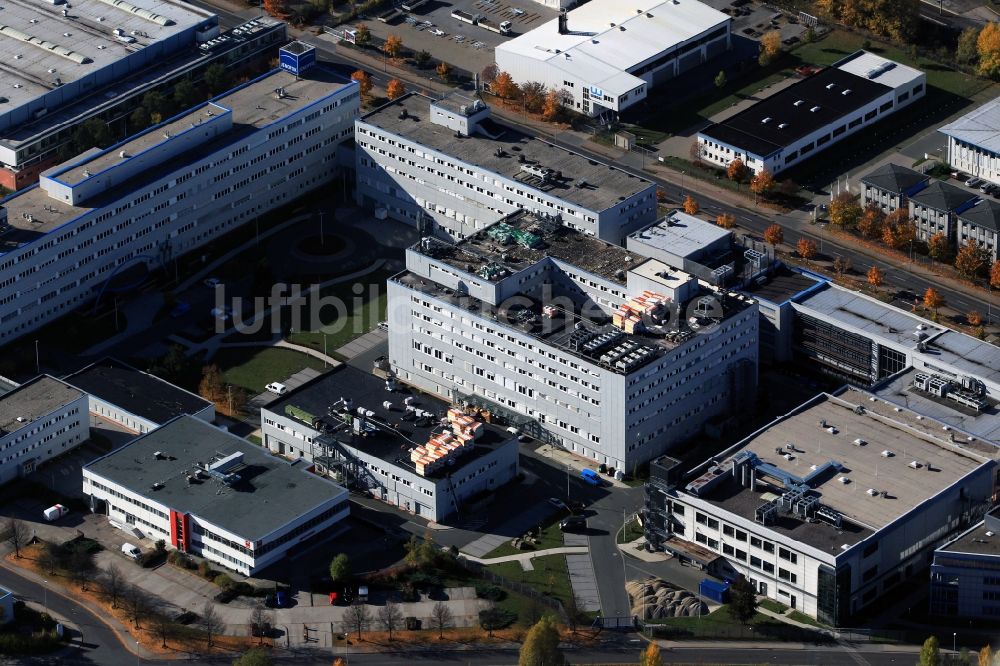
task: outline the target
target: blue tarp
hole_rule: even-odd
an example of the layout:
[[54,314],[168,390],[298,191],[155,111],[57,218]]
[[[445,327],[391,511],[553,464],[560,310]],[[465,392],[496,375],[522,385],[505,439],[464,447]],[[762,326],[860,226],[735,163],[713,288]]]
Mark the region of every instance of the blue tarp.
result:
[[703,579],[699,585],[699,593],[704,597],[718,603],[724,603],[729,589],[729,582],[720,582],[709,579]]

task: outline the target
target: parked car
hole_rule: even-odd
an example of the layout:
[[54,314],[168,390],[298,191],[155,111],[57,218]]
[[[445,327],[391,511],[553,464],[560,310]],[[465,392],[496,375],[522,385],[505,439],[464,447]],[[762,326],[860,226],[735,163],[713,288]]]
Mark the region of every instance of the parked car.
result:
[[598,473],[590,469],[583,469],[580,474],[580,478],[589,485],[598,486],[604,485],[603,482]]
[[547,501],[556,508],[564,510],[568,508],[564,502],[558,498],[550,497]]
[[43,515],[47,522],[52,522],[68,514],[69,510],[64,506],[60,504],[56,504],[44,510]]
[[287,388],[285,385],[278,382],[273,382],[266,385],[266,390],[270,392],[278,395],[282,395],[287,392]]
[[379,330],[386,331],[390,330],[389,329],[389,325],[387,321],[380,321],[377,326]]
[[583,516],[570,516],[559,523],[560,530],[564,532],[570,532],[587,529],[586,518]]
[[994,184],[987,181],[988,182],[983,182],[981,186],[979,187],[980,191],[984,193],[990,193],[995,186]]
[[443,37],[447,34],[444,31],[439,28],[436,28],[431,31],[431,35],[432,34],[439,37]]
[[121,546],[121,552],[126,556],[133,560],[137,560],[141,557],[142,553],[140,549],[136,546],[132,544],[126,543]]
[[968,179],[965,183],[966,186],[972,188],[977,187],[981,185],[983,181],[978,178],[974,177]]
[[512,7],[511,6],[510,11],[514,16],[521,16],[525,14],[525,10],[517,7]]

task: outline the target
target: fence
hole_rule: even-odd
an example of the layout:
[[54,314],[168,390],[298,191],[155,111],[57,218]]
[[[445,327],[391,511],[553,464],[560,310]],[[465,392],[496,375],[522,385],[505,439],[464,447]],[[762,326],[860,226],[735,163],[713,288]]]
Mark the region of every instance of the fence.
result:
[[826,644],[835,642],[834,638],[828,634],[791,625],[784,625],[777,622],[754,626],[746,626],[738,624],[721,623],[698,619],[681,625],[644,623],[642,633],[650,639],[687,640],[705,639],[747,641],[782,641],[818,644]]
[[487,566],[459,557],[458,561],[462,566],[472,573],[502,587],[509,589],[534,600],[558,613],[561,619],[565,619],[567,615],[565,610],[560,601],[554,598],[540,593],[532,586],[511,580],[490,570]]

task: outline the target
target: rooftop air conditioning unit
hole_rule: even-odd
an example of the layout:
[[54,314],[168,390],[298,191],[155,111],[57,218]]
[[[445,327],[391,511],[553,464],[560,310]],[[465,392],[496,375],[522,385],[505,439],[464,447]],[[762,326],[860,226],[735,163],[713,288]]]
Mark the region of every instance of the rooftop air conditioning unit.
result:
[[846,476],[842,476],[837,479],[840,483],[845,485],[850,483],[850,479]]
[[919,469],[923,466],[922,465],[921,463],[915,460],[908,463],[908,467],[915,469]]
[[879,493],[878,491],[872,488],[869,488],[866,492],[868,495],[873,497],[878,495]]
[[860,438],[857,438],[853,440],[853,444],[860,447],[866,445],[867,443],[864,439]]
[[889,458],[894,456],[894,453],[889,450],[883,450],[880,455],[884,458]]

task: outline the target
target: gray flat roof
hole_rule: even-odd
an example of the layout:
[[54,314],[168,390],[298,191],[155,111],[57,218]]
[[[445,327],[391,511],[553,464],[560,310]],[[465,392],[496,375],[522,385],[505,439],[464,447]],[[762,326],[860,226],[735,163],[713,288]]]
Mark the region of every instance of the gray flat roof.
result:
[[[302,463],[295,465],[271,455],[261,448],[194,417],[181,416],[87,465],[86,469],[96,475],[177,511],[190,514],[251,541],[258,540],[296,520],[305,513],[347,492],[339,486],[307,471]],[[229,470],[242,478],[230,487],[210,477],[189,484],[185,478],[200,463],[208,464],[232,453],[243,453],[242,465]],[[151,488],[155,483],[164,484],[158,490]],[[159,458],[153,456],[155,452],[163,453]]]
[[[15,0],[4,3],[0,33],[0,60],[3,64],[4,84],[0,89],[0,95],[9,99],[10,108],[17,107],[57,87],[54,79],[59,78],[63,85],[106,67],[136,51],[167,39],[210,18],[212,13],[177,0],[131,0],[121,3],[106,2],[102,0],[74,0],[66,18],[61,13],[68,6],[42,0]],[[143,9],[163,18],[153,20],[131,11],[131,7]],[[116,38],[114,30],[121,30],[134,43],[127,43]],[[24,41],[25,37],[35,38],[31,43]]]
[[83,396],[83,392],[53,377],[42,375],[0,396],[0,437],[28,426],[37,419]]
[[708,246],[732,235],[732,232],[716,225],[680,211],[673,211],[671,214],[648,227],[631,235],[637,241],[669,253],[682,257],[688,257],[704,249]]
[[967,113],[953,122],[940,128],[940,132],[959,140],[995,153],[1000,152],[1000,98],[996,98]]
[[[362,117],[361,121],[439,152],[513,180],[523,180],[519,157],[563,174],[562,178],[541,187],[525,182],[527,188],[543,191],[550,196],[570,202],[592,211],[599,212],[612,207],[652,185],[650,181],[632,175],[608,163],[596,161],[521,132],[494,119],[489,121],[503,132],[498,140],[474,134],[457,138],[454,131],[430,121],[429,106],[435,100],[420,94],[412,93],[385,105]],[[497,148],[503,148],[504,156],[497,156]],[[400,118],[403,108],[407,113],[405,118]],[[578,186],[579,181],[586,181],[586,186]]]
[[[833,526],[824,524],[812,525],[824,535],[816,546],[838,552],[841,544],[851,545],[894,521],[988,462],[986,457],[951,443],[938,423],[936,431],[928,427],[927,420],[908,410],[896,411],[884,403],[870,402],[871,394],[851,388],[836,395],[822,394],[794,412],[778,419],[730,451],[752,451],[763,461],[801,478],[828,461],[836,461],[843,466],[841,470],[818,478],[812,485],[822,504],[840,513],[845,519],[863,529],[839,535]],[[730,490],[702,492],[699,496],[753,520],[755,510],[769,499],[761,496],[781,494],[782,486],[764,493],[740,487],[733,482]],[[818,425],[824,421],[836,431],[831,433]],[[791,531],[809,529],[800,525],[793,525]],[[880,495],[869,496],[868,489],[878,490]],[[786,516],[782,520],[798,523],[802,522]],[[786,447],[789,443],[796,447],[793,454]],[[721,465],[728,474],[729,467],[724,461]],[[919,467],[910,467],[917,460]],[[866,442],[859,446],[855,440]]]
[[781,304],[793,298],[807,290],[815,287],[825,280],[787,268],[784,264],[772,273],[761,283],[753,282],[742,290],[758,298],[776,304]]
[[987,556],[1000,556],[1000,535],[987,528],[985,521],[979,523],[938,549],[937,552],[963,553]]
[[959,370],[981,378],[1000,386],[1000,347],[991,344],[966,334],[949,329],[942,334],[928,341],[927,350],[923,355],[930,357],[936,356],[946,363]]

